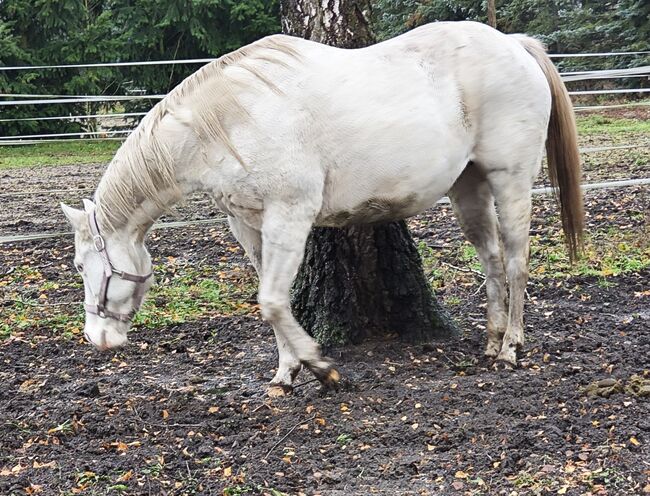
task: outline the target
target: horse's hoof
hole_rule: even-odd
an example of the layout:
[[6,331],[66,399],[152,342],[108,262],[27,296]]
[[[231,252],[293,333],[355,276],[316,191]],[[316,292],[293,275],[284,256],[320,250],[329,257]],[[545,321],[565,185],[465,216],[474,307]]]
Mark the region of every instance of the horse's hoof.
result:
[[484,356],[488,358],[495,359],[498,355],[499,351],[496,347],[488,345],[484,353]]
[[293,391],[293,387],[291,385],[279,384],[271,384],[267,389],[267,396],[271,398],[283,397],[291,395]]
[[329,389],[336,389],[340,381],[341,377],[339,373],[329,361],[328,361],[324,367],[323,366],[313,367],[307,364],[306,365],[320,382],[324,388]]
[[506,360],[501,359],[497,358],[493,363],[492,365],[492,369],[496,371],[502,370],[505,371],[511,371],[515,369],[516,365]]

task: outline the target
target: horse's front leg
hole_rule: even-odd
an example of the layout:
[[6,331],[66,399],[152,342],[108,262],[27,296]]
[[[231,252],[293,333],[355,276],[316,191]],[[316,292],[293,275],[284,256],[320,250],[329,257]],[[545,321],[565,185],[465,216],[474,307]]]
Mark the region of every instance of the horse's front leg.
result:
[[263,318],[271,324],[278,334],[282,336],[293,352],[294,356],[305,366],[325,385],[333,385],[339,381],[339,374],[333,367],[331,361],[321,355],[320,346],[302,328],[292,314],[290,307],[290,288],[304,256],[305,243],[317,212],[308,210],[304,205],[273,203],[265,207],[262,235],[262,273],[259,296]]
[[[284,337],[278,330],[274,328],[274,332],[279,356],[279,361],[277,371],[269,386],[268,392],[269,396],[281,396],[291,392],[293,381],[301,368],[301,363],[294,355],[292,350],[289,344]],[[262,273],[262,237],[260,231],[250,227],[234,217],[229,216],[228,219],[232,233],[242,246],[260,278]]]

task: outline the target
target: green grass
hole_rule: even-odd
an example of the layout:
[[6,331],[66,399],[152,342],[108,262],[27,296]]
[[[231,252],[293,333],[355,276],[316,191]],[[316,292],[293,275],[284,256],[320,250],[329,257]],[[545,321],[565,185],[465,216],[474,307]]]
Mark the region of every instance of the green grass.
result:
[[[153,329],[168,325],[182,323],[217,315],[239,315],[253,312],[255,305],[251,300],[255,292],[256,282],[249,273],[226,265],[192,267],[174,265],[163,265],[155,272],[159,283],[154,284],[143,306],[134,319],[134,328]],[[0,316],[0,340],[28,330],[39,330],[66,338],[73,338],[82,332],[84,320],[84,312],[80,302],[83,296],[80,278],[74,277],[56,282],[46,280],[40,272],[28,266],[21,266],[5,277],[0,278],[0,290],[6,295]],[[49,304],[49,300],[56,300],[56,294],[61,291],[68,293],[65,299],[70,300],[72,295],[78,296],[79,304],[63,305]]]
[[601,115],[581,115],[577,117],[577,123],[578,131],[581,136],[588,135],[601,134],[642,133],[650,133],[650,121],[642,119],[614,118]]
[[0,146],[0,170],[13,168],[70,165],[77,165],[103,163],[109,162],[121,144],[121,141],[71,141],[67,142],[47,143],[28,145],[6,146]]
[[[563,279],[574,276],[596,277],[605,285],[610,283],[609,278],[650,268],[650,247],[645,238],[632,230],[621,230],[613,227],[608,229],[600,229],[587,235],[583,255],[576,263],[571,264],[559,230],[551,237],[530,236],[530,280],[553,279]],[[478,276],[466,269],[482,271],[474,249],[468,242],[443,250],[434,250],[421,241],[418,247],[425,272],[435,290],[450,285],[468,283],[481,284]],[[454,304],[453,300],[445,303]]]

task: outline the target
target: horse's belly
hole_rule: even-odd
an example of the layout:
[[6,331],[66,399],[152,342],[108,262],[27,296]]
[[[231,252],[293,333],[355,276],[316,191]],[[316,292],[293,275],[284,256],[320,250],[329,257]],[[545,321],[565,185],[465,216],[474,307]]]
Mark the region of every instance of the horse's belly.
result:
[[322,211],[316,221],[316,225],[331,227],[343,227],[349,225],[388,222],[399,220],[416,215],[436,201],[424,201],[414,193],[401,197],[372,197],[362,201],[351,208],[343,208],[339,210],[332,210]]
[[418,214],[435,204],[451,187],[468,162],[464,158],[442,170],[432,166],[428,167],[428,174],[419,173],[410,175],[396,174],[381,177],[359,176],[354,180],[348,175],[344,176],[346,180],[342,181],[330,180],[330,184],[326,185],[323,207],[316,220],[316,224],[323,226],[340,227],[348,225],[387,222],[404,219]]

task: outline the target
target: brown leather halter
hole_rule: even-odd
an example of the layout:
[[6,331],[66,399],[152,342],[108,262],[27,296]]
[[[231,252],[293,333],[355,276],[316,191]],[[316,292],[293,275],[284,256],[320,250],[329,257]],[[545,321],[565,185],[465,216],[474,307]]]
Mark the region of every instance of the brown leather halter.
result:
[[[144,295],[144,283],[153,275],[153,271],[145,275],[134,274],[115,269],[107,253],[104,239],[101,235],[94,210],[88,213],[88,220],[91,233],[93,236],[93,244],[102,261],[103,267],[102,280],[99,292],[96,296],[96,304],[92,305],[84,303],[85,310],[89,313],[96,315],[100,318],[109,318],[123,322],[130,322],[133,317],[141,305]],[[130,281],[136,283],[136,291],[134,295],[134,307],[132,311],[127,314],[113,312],[107,308],[107,296],[110,280],[113,274],[123,280]]]

